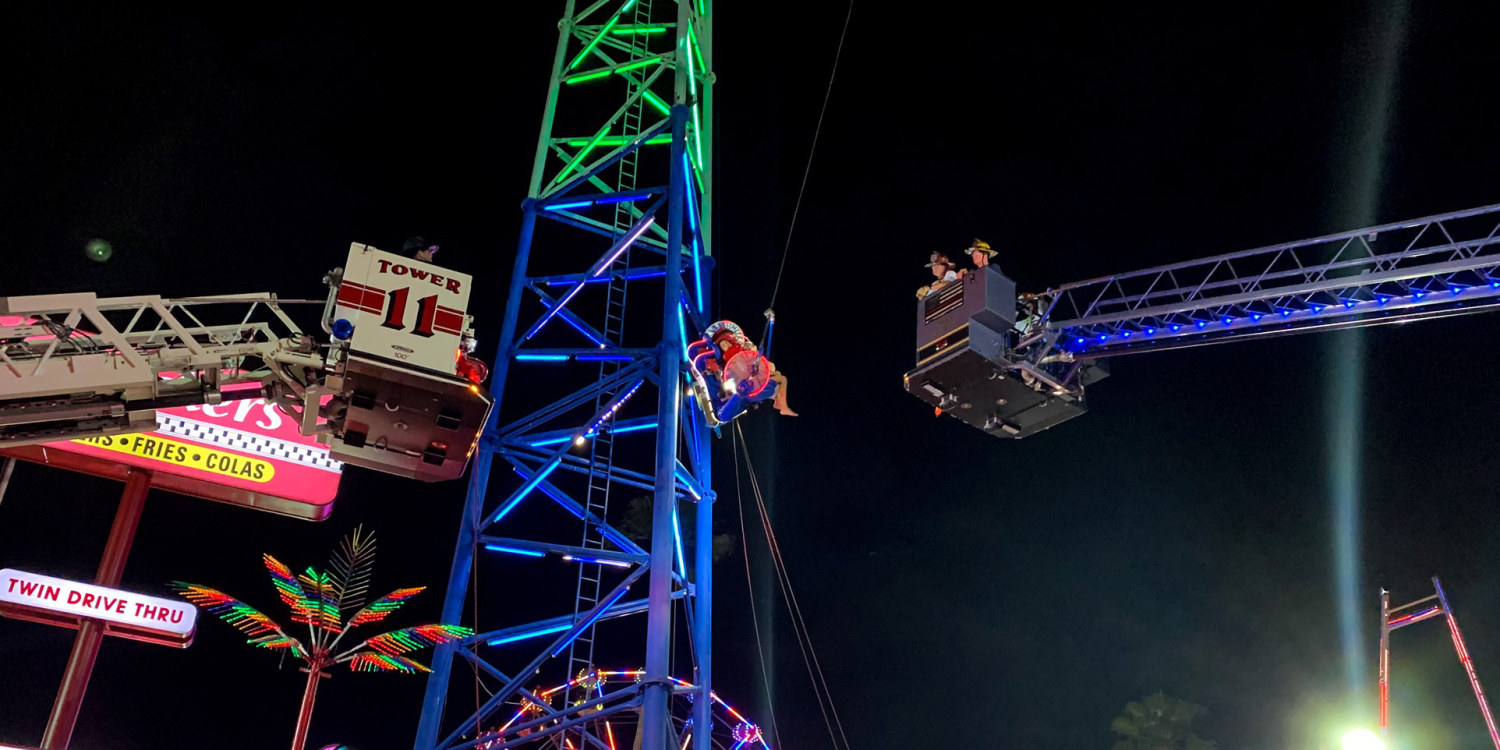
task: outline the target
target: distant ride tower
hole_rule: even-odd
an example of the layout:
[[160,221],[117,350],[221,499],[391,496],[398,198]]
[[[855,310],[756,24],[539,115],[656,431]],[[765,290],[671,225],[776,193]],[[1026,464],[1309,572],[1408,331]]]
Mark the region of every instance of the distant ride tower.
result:
[[1439,617],[1445,618],[1456,654],[1468,677],[1489,737],[1496,750],[1500,750],[1500,734],[1450,605],[1438,577],[1432,577],[1435,594],[1395,607],[1390,607],[1390,591],[1380,590],[1381,614],[1378,693],[1379,701],[1379,726],[1382,734],[1389,734],[1389,701],[1390,667],[1389,641],[1391,632],[1427,619]]
[[[459,623],[472,597],[484,619],[475,637],[435,653],[415,747],[419,750],[526,745],[559,733],[555,745],[609,750],[616,738],[598,736],[605,718],[640,708],[642,749],[679,748],[690,733],[695,748],[711,748],[711,492],[708,425],[683,386],[685,346],[710,320],[712,153],[712,26],[709,0],[598,0],[581,9],[566,0],[493,374],[496,404],[475,457],[441,621]],[[628,501],[646,493],[651,497],[649,540],[639,543],[616,526]],[[623,688],[592,677],[604,668],[645,664],[644,672]],[[487,684],[478,701],[471,680],[452,679],[454,656],[461,656]],[[560,709],[534,691],[557,676],[570,683]],[[692,700],[692,719],[673,724],[668,712],[674,690]],[[573,603],[544,618],[530,615],[566,585]],[[608,622],[609,665],[595,665],[596,625]],[[673,655],[692,659],[686,683],[668,674]],[[691,647],[674,649],[673,631],[680,615]],[[695,513],[694,539],[684,540],[680,512]],[[481,555],[483,591],[470,590],[477,555]],[[482,705],[460,711],[459,694]],[[618,654],[620,642],[645,648]],[[461,686],[449,705],[450,684]]]

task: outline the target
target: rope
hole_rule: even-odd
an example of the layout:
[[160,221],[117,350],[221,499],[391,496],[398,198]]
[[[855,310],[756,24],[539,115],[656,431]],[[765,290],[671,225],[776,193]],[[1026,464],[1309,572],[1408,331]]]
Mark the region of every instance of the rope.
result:
[[[770,716],[774,742],[779,746],[781,736],[775,715],[770,683],[771,677],[766,661],[765,651],[761,637],[756,609],[751,567],[749,559],[748,540],[744,518],[744,506],[741,491],[740,468],[737,455],[734,464],[737,508],[741,533],[742,553],[745,564],[746,580],[753,625],[760,664],[767,711]],[[740,445],[738,436],[734,433],[730,434],[736,450]]]
[[785,245],[769,307],[774,307],[783,275],[796,222],[805,190],[827,108],[850,21],[855,1],[850,0],[849,8],[844,23],[825,95],[820,112],[807,162],[791,220]]
[[[778,583],[788,607],[805,665],[813,682],[814,691],[819,700],[820,709],[835,749],[839,748],[839,739],[842,738],[844,748],[850,747],[835,706],[793,588],[771,522],[768,510],[744,440],[741,426],[737,422],[735,427],[739,437],[739,447],[744,459],[765,535],[770,549],[774,568],[777,573]],[[833,736],[836,727],[838,736]]]
[[[849,745],[814,647],[793,588],[773,529],[771,525],[768,511],[758,486],[758,481],[752,470],[751,475],[752,488],[755,492],[764,531],[771,547],[784,599],[799,631],[799,639],[806,644],[805,662],[810,659],[809,673],[816,681],[814,688],[821,686],[820,702],[826,701],[833,719],[830,734],[835,727],[846,749]],[[749,457],[747,452],[746,459],[748,465]]]

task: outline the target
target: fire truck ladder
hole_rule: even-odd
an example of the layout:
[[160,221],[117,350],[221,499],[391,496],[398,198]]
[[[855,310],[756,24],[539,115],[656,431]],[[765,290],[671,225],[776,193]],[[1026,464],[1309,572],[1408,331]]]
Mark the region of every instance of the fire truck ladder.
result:
[[1500,205],[1491,205],[1063,285],[1021,300],[1036,312],[1015,349],[1014,365],[1063,390],[1082,390],[1076,379],[1078,362],[1144,351],[1196,346],[1252,338],[1387,324],[1481,312],[1500,306]]
[[1390,676],[1389,637],[1392,631],[1435,617],[1444,617],[1457,655],[1466,672],[1494,747],[1500,750],[1500,736],[1458,625],[1438,578],[1432,577],[1434,594],[1394,608],[1390,607],[1390,592],[1381,589],[1381,619],[1379,673],[1379,721],[1382,734],[1388,734],[1389,680]]
[[[273,294],[250,294],[174,299],[144,296],[99,299],[92,292],[0,298],[0,340],[0,447],[155,429],[155,409],[218,402],[228,397],[219,390],[230,383],[263,380],[300,398],[314,387],[322,362],[316,345],[282,310],[280,305],[305,300],[280,300]],[[282,334],[267,321],[254,321],[268,311],[281,326]],[[205,324],[209,309],[227,323]],[[241,398],[263,395],[254,390],[237,392]],[[247,372],[246,363],[258,362],[259,372]]]
[[1066,284],[1039,293],[1015,294],[1014,283],[993,266],[980,269],[918,301],[917,367],[903,378],[907,391],[930,405],[998,438],[1024,438],[1086,412],[1085,388],[1108,374],[1101,361],[1124,354],[1184,348],[1266,337],[1393,324],[1484,312],[1500,307],[1500,205],[1491,205]]

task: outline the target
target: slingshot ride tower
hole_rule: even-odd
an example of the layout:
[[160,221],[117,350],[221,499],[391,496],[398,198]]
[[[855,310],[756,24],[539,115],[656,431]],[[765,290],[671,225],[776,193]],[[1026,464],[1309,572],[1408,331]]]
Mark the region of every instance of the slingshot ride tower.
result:
[[[711,689],[711,484],[707,424],[684,384],[685,347],[710,319],[713,52],[710,0],[599,0],[586,5],[566,0],[510,284],[492,385],[497,400],[475,457],[442,616],[444,622],[460,622],[470,601],[483,619],[474,637],[435,653],[416,743],[418,750],[535,745],[610,750],[621,727],[638,725],[642,750],[714,747]],[[626,501],[650,494],[650,539],[641,544],[616,527]],[[551,616],[504,619],[542,588],[551,593],[567,588],[572,603]],[[631,681],[597,679],[605,670],[645,668]],[[537,693],[559,679],[569,685],[562,699]],[[461,658],[486,685],[478,699],[467,668],[453,668]],[[694,538],[684,539],[681,513],[695,513]],[[669,703],[691,703],[691,717],[671,718]],[[606,664],[596,664],[595,642],[610,649]],[[618,643],[639,644],[645,653],[619,653]],[[484,588],[470,582],[479,556]]]

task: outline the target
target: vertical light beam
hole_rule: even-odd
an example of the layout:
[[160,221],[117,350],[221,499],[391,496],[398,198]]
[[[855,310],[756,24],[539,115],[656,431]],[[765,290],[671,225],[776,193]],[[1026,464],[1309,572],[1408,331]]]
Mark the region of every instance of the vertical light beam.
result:
[[[1365,647],[1366,598],[1361,577],[1362,514],[1361,501],[1365,355],[1364,331],[1356,329],[1337,334],[1329,340],[1328,396],[1329,482],[1337,601],[1344,668],[1351,697],[1359,705],[1368,705],[1371,692],[1368,677],[1369,654]],[[1343,201],[1339,224],[1362,227],[1376,222],[1384,180],[1387,143],[1396,95],[1408,0],[1392,0],[1375,11],[1354,50],[1359,83],[1353,85],[1351,118],[1343,134],[1344,152],[1332,165]]]
[[1361,462],[1365,342],[1362,330],[1341,332],[1332,343],[1333,361],[1328,375],[1330,460],[1329,477],[1333,527],[1339,620],[1346,676],[1350,690],[1358,696],[1368,690],[1363,622],[1367,614],[1360,575],[1361,525]]

